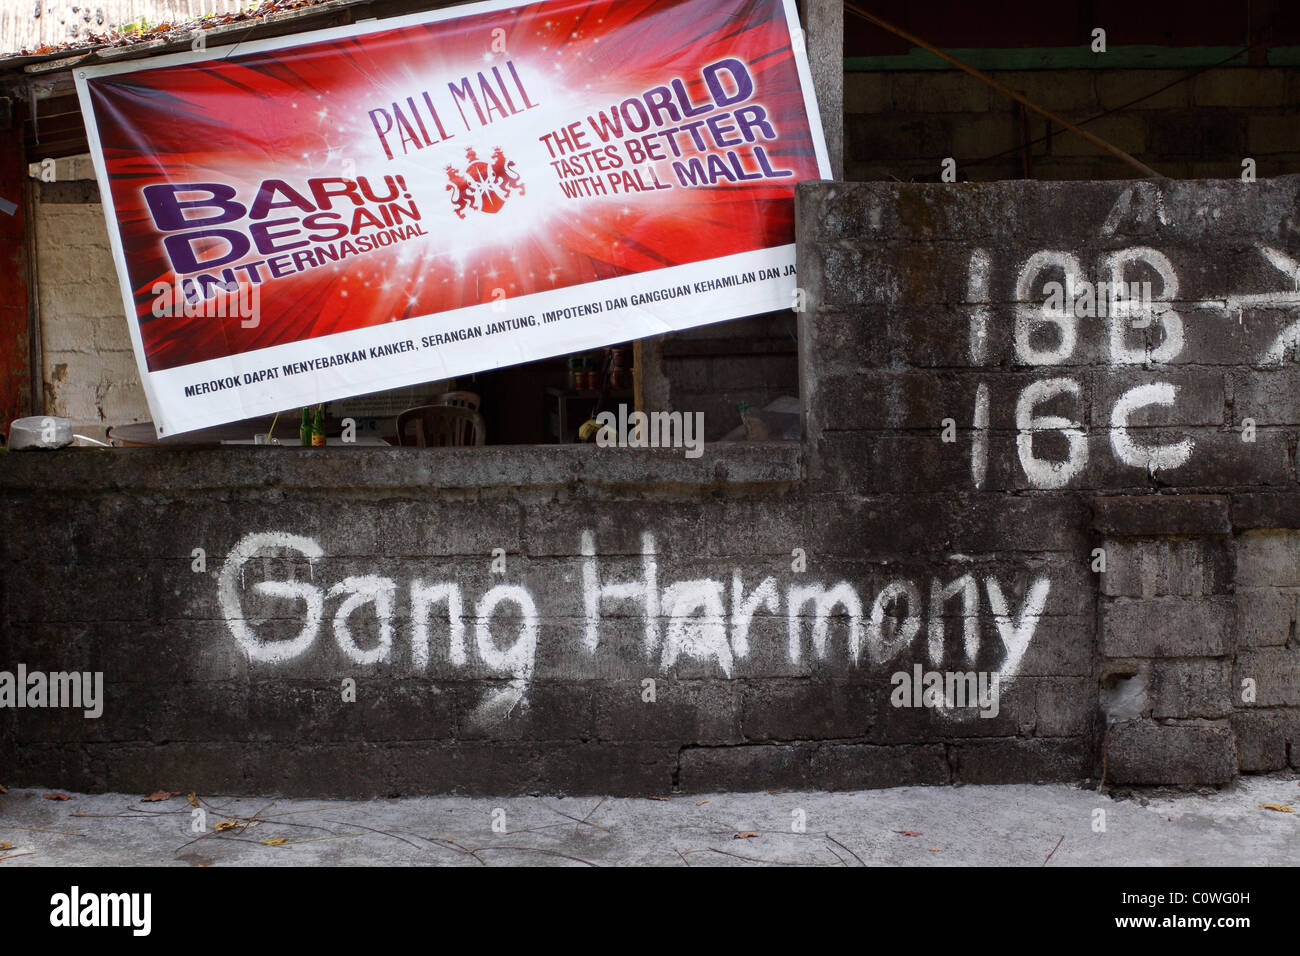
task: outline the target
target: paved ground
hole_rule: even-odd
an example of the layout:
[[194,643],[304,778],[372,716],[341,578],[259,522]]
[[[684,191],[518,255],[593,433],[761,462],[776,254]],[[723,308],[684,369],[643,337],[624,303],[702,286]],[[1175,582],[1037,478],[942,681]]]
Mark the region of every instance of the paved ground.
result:
[[[350,802],[199,795],[207,832],[192,832],[194,809],[185,795],[148,803],[138,796],[68,794],[69,800],[46,800],[45,791],[12,789],[0,798],[0,840],[13,846],[0,849],[0,866],[101,865],[629,865],[965,865],[1300,865],[1300,787],[1295,774],[1245,778],[1229,789],[1185,794],[1153,790],[1108,796],[1071,785],[906,788],[845,793],[797,792],[698,795],[667,800],[615,798],[415,798]],[[1291,805],[1295,813],[1264,809],[1260,804]],[[803,814],[804,832],[793,831]]]

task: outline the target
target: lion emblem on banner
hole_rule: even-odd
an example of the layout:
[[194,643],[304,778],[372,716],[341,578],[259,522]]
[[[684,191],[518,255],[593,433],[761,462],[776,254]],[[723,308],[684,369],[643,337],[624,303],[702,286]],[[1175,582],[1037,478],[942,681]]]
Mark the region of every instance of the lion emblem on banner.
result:
[[466,219],[465,209],[491,214],[499,212],[513,192],[525,195],[525,185],[514,164],[499,146],[493,151],[491,164],[479,158],[473,147],[466,149],[467,165],[463,171],[450,164],[445,167],[449,182],[446,187],[453,210],[459,218]]

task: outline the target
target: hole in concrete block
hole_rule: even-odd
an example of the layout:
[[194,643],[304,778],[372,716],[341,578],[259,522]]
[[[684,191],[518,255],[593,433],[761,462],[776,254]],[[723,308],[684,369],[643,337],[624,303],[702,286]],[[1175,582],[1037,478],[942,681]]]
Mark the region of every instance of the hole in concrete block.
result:
[[1108,723],[1139,718],[1148,707],[1147,682],[1145,676],[1139,672],[1117,672],[1108,675],[1101,681],[1100,705]]

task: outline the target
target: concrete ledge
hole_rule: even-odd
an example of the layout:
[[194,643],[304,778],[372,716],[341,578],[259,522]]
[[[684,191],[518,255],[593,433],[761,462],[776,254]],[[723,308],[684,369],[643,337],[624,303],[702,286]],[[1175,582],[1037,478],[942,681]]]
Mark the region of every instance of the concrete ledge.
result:
[[792,484],[802,478],[802,444],[797,442],[730,442],[706,445],[702,457],[688,460],[683,449],[620,449],[583,445],[511,446],[423,449],[400,448],[270,449],[242,446],[214,449],[133,448],[129,449],[67,449],[55,451],[0,454],[0,490],[37,492],[165,491],[283,487],[328,490],[371,489],[459,489],[539,487],[585,484],[604,486],[751,486]]

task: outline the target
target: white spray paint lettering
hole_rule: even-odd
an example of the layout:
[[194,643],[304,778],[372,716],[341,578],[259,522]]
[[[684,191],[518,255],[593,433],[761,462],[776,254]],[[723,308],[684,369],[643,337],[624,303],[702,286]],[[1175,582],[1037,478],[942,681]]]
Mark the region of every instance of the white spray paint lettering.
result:
[[[983,579],[992,628],[983,627],[979,582],[973,573],[930,583],[928,605],[918,582],[905,578],[890,579],[878,590],[865,613],[862,593],[849,581],[791,583],[782,590],[775,577],[764,577],[750,589],[739,570],[726,579],[698,578],[661,584],[656,542],[651,532],[641,534],[640,575],[620,580],[603,574],[593,531],[580,535],[581,590],[585,619],[578,645],[587,655],[598,655],[608,612],[634,606],[642,619],[642,650],[648,663],[666,673],[686,660],[715,668],[726,678],[736,677],[754,653],[752,625],[763,611],[771,623],[783,619],[784,633],[774,648],[797,668],[834,657],[837,635],[843,634],[843,655],[852,666],[881,666],[912,650],[941,665],[948,656],[949,604],[959,605],[961,655],[970,662],[1002,656],[999,678],[1006,682],[1017,674],[1045,608],[1051,582],[1045,576],[1028,581],[1020,610],[1015,613],[1003,585],[992,575]],[[306,559],[313,580],[326,552],[313,538],[282,532],[249,533],[231,549],[218,575],[218,601],[232,636],[251,662],[287,667],[309,655],[321,635],[327,602],[339,601],[328,626],[338,651],[351,665],[362,666],[389,664],[400,646],[394,624],[400,586],[391,578],[375,575],[349,576],[327,588],[299,580],[265,580],[244,586],[245,569],[253,559]],[[424,673],[437,661],[455,670],[478,664],[499,681],[476,706],[474,720],[490,722],[507,718],[525,700],[535,672],[541,614],[530,589],[518,584],[498,584],[480,596],[467,620],[467,600],[459,582],[414,579],[405,593],[409,606],[409,662],[414,671]],[[247,616],[244,595],[300,603],[301,627],[289,640],[259,635],[271,619]],[[445,644],[434,639],[434,621],[445,635]],[[925,646],[916,647],[924,629]]]
[[[1099,262],[1099,271],[1109,279],[1095,285],[1087,281],[1079,257],[1065,250],[1044,250],[1031,254],[1017,272],[1014,291],[1015,313],[1012,343],[1016,364],[1046,369],[1067,364],[1078,350],[1080,317],[1106,318],[1106,340],[1111,367],[1166,364],[1178,357],[1186,347],[1182,317],[1169,305],[1179,294],[1179,279],[1169,259],[1155,248],[1135,247],[1107,253]],[[1036,489],[1064,489],[1081,476],[1089,464],[1090,448],[1082,414],[1066,415],[1058,412],[1082,409],[1084,394],[1079,379],[1055,374],[1023,386],[1014,405],[1016,457],[1029,486]],[[1189,461],[1195,445],[1191,437],[1163,445],[1140,445],[1130,432],[1132,417],[1143,408],[1175,406],[1178,389],[1170,382],[1156,382],[1133,387],[1116,399],[1108,417],[1110,447],[1118,463],[1153,473],[1180,468]],[[987,306],[993,301],[988,253],[976,249],[969,262],[968,297],[974,305],[970,326],[969,356],[973,364],[981,364],[989,354]],[[970,464],[972,483],[977,490],[986,486],[990,454],[990,388],[985,381],[976,387],[972,417]],[[1051,435],[1064,440],[1064,455],[1045,456],[1038,439]],[[1130,341],[1134,331],[1149,329],[1160,336],[1158,345]],[[1132,276],[1146,271],[1158,278],[1158,295],[1149,292],[1150,283],[1133,281]],[[1125,215],[1134,198],[1127,191],[1115,207]],[[1294,338],[1300,343],[1299,324]]]

